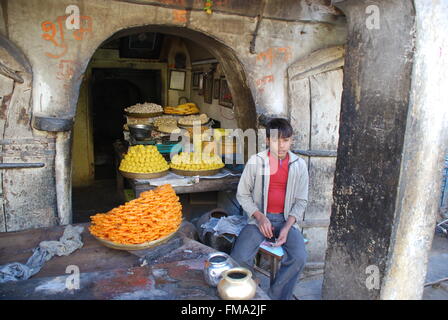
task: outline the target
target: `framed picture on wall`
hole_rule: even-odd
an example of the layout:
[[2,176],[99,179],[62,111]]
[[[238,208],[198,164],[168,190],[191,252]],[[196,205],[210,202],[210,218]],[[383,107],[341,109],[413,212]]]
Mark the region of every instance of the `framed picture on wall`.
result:
[[228,86],[227,82],[225,78],[221,78],[220,81],[220,87],[219,104],[226,107],[233,108],[233,101],[231,93]]
[[204,102],[210,104],[214,103],[213,102],[213,74],[211,73],[205,73],[204,76],[203,84],[203,88]]
[[199,88],[199,78],[201,73],[199,72],[193,72],[192,75],[192,88],[196,90]]
[[213,99],[219,99],[220,87],[220,79],[214,79],[213,82]]
[[170,82],[169,89],[173,90],[177,90],[184,91],[185,89],[185,82],[186,72],[184,71],[171,70],[170,75]]

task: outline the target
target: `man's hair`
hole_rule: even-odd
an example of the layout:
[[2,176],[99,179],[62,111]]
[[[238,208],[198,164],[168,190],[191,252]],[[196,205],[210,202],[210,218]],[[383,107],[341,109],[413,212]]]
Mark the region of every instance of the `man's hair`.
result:
[[[292,136],[293,134],[293,129],[291,125],[288,120],[281,118],[273,118],[267,123],[266,128],[266,137],[269,138],[271,137],[271,130],[277,130],[278,136],[278,138],[288,138]],[[273,134],[275,131],[272,132]]]

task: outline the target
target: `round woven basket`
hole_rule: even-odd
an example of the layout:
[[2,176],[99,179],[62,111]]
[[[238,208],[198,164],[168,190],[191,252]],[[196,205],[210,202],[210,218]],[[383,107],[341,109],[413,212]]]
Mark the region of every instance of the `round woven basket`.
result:
[[113,249],[122,250],[142,250],[152,248],[166,242],[174,236],[179,229],[180,228],[177,229],[171,233],[159,239],[139,244],[123,244],[117,243],[107,240],[102,239],[92,234],[92,236],[105,246]]
[[163,112],[149,113],[133,113],[125,112],[126,115],[130,117],[137,118],[150,118],[159,116],[163,114]]
[[153,173],[135,173],[119,170],[122,176],[126,178],[133,179],[151,179],[158,178],[164,176],[168,173],[169,170],[162,171]]
[[170,170],[174,173],[179,175],[186,176],[211,176],[216,174],[219,173],[222,168],[210,170],[182,170],[171,168]]

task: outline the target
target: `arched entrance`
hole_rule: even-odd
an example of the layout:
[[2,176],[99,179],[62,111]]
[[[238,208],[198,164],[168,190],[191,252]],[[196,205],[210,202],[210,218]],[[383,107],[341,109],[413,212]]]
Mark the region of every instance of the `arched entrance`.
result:
[[[92,57],[86,70],[79,97],[74,129],[73,168],[73,187],[83,187],[88,195],[98,193],[91,186],[97,184],[104,190],[104,186],[109,186],[105,194],[112,194],[115,176],[114,151],[112,145],[113,141],[123,134],[123,109],[136,103],[153,102],[163,105],[175,105],[185,100],[194,102],[213,119],[221,124],[223,128],[240,128],[244,130],[256,127],[256,115],[255,106],[242,65],[233,50],[216,40],[202,33],[185,28],[158,26],[146,26],[122,30],[117,32],[102,43]],[[211,88],[207,99],[205,87],[201,93],[195,88],[193,74],[199,70],[210,72],[218,83],[225,79],[231,93],[233,104],[231,108],[220,105],[221,102]],[[135,58],[122,48],[123,43],[128,44],[137,37],[150,34],[160,35],[161,42],[154,42],[154,46],[161,46],[159,54],[148,59]],[[117,200],[106,200],[106,205],[100,206],[97,198],[90,198],[88,208],[79,201],[79,188],[73,190],[73,210],[77,212],[80,205],[86,216],[109,209],[117,205]],[[169,83],[171,70],[180,70],[186,73],[185,90],[172,90]],[[142,87],[141,83],[150,77],[151,72],[158,78]],[[157,93],[148,94],[148,87],[159,87]],[[186,65],[178,65],[180,57],[185,60]],[[126,198],[120,193],[119,197],[123,202]],[[102,179],[109,179],[109,181],[97,182]]]

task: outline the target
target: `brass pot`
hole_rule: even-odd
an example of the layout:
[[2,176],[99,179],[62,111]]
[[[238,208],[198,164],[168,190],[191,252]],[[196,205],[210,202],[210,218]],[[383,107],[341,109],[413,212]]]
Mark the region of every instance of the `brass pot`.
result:
[[245,268],[239,267],[237,268],[233,268],[226,271],[222,274],[222,278],[218,285],[218,293],[220,297],[224,300],[247,300],[251,299],[255,296],[256,290],[256,284],[252,277],[252,272]]

